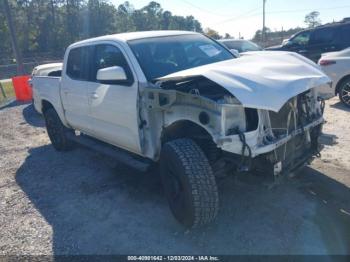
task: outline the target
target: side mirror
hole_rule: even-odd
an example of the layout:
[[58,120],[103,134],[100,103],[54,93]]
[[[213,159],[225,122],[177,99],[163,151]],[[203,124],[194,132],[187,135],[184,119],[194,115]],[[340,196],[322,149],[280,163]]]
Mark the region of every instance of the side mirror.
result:
[[230,51],[233,55],[237,57],[237,58],[240,57],[240,54],[238,50],[236,49],[230,49]]
[[114,81],[127,80],[127,77],[125,72],[123,68],[119,66],[111,66],[113,67],[102,68],[104,69],[99,69],[97,72],[96,79],[100,81]]

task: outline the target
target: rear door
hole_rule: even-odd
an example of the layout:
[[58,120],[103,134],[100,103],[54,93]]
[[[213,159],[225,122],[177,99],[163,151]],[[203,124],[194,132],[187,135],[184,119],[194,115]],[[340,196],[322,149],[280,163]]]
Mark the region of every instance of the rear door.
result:
[[66,59],[65,71],[62,75],[61,90],[61,95],[63,107],[65,111],[65,115],[68,123],[74,128],[80,130],[88,132],[91,128],[89,120],[88,90],[89,82],[89,61],[91,53],[91,46],[84,46],[82,47],[77,47],[70,50]]
[[340,28],[340,35],[341,35],[340,39],[341,49],[346,49],[344,48],[350,47],[350,23],[348,23]]
[[[94,50],[94,55],[92,63],[91,82],[92,83],[89,87],[89,94],[90,116],[93,133],[95,137],[107,142],[126,149],[136,153],[141,153],[140,145],[138,121],[138,85],[136,80],[136,76],[132,71],[131,67],[124,52],[120,46],[113,42],[95,45]],[[96,80],[97,70],[113,66],[119,66],[123,68],[127,76],[127,80],[109,81],[100,81]]]
[[308,47],[307,48],[307,54],[306,56],[315,62],[317,62],[321,56],[322,53],[335,51],[339,50],[338,42],[337,40],[339,36],[338,32],[337,27],[325,27],[321,28],[317,28],[311,35]]

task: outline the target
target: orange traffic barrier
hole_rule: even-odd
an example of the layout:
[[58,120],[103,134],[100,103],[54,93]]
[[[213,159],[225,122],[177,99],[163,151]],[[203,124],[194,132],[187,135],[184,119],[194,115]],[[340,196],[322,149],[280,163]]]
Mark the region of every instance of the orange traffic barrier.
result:
[[30,78],[31,77],[26,75],[24,76],[17,76],[12,78],[12,81],[16,97],[16,100],[21,101],[27,101],[32,99],[32,90],[28,82],[28,81]]

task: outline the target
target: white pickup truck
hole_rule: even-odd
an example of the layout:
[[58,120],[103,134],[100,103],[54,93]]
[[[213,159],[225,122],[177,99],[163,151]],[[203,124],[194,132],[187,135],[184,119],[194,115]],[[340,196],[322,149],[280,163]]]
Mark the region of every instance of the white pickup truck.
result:
[[48,134],[54,147],[59,151],[70,149],[73,141],[88,145],[108,154],[113,155],[136,168],[145,169],[152,163],[158,163],[165,193],[172,212],[179,222],[188,227],[196,227],[210,222],[216,217],[219,205],[216,177],[227,173],[253,171],[278,176],[288,172],[293,172],[319,154],[318,137],[322,129],[324,103],[318,94],[318,89],[328,85],[330,81],[313,62],[295,53],[281,52],[259,52],[237,58],[222,45],[201,34],[181,31],[154,31],[117,34],[90,39],[69,45],[65,54],[61,77],[34,76],[32,80],[35,108],[44,115]]

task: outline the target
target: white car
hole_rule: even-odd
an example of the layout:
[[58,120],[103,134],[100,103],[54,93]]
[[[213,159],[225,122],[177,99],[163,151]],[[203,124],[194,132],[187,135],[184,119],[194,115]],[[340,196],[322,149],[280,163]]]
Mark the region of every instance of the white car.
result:
[[334,88],[335,95],[339,95],[339,99],[347,106],[350,107],[350,48],[347,48],[341,51],[325,53],[322,55],[318,62],[322,69],[332,80]]
[[199,33],[180,31],[150,31],[119,34],[89,39],[70,45],[66,50],[61,77],[34,76],[33,81],[35,101],[35,108],[44,115],[48,135],[55,149],[63,151],[69,149],[74,141],[116,158],[133,167],[143,170],[153,163],[159,163],[161,177],[171,210],[178,221],[188,227],[195,227],[211,222],[218,213],[218,192],[215,177],[228,172],[244,172],[258,170],[276,177],[289,172],[294,172],[319,153],[318,138],[322,130],[324,102],[319,99],[317,87],[327,84],[331,80],[313,62],[297,54],[285,52],[262,52],[237,58],[220,44]]
[[[60,71],[62,70],[63,63],[49,63],[47,64],[43,64],[35,67],[32,72],[31,76],[47,76],[51,74],[56,71]],[[58,73],[60,72],[56,72]]]
[[236,50],[239,53],[241,53],[253,51],[262,51],[263,49],[263,48],[251,41],[242,39],[221,39],[217,41],[225,45],[228,49],[232,50]]

